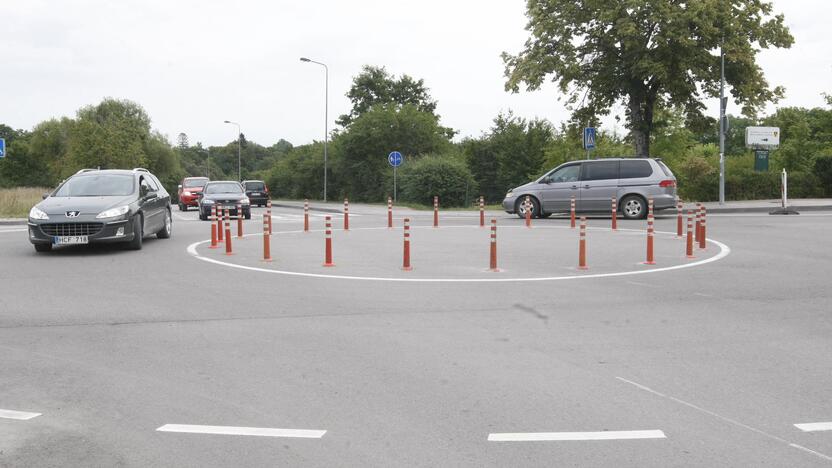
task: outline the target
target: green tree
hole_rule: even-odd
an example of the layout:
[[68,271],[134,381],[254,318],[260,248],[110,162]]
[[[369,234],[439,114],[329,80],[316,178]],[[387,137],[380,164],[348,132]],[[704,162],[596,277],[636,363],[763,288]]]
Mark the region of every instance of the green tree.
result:
[[539,89],[549,75],[567,97],[567,102],[577,122],[589,121],[608,113],[614,104],[623,102],[636,156],[648,157],[656,105],[682,106],[690,119],[702,118],[701,96],[718,96],[720,69],[719,48],[723,43],[726,57],[726,78],[735,100],[743,104],[743,113],[752,116],[768,102],[777,100],[783,93],[782,87],[771,88],[756,60],[758,49],[772,47],[790,47],[793,41],[782,15],[771,16],[772,4],[761,0],[748,0],[680,2],[667,0],[527,0],[527,9],[529,38],[519,55],[502,54],[507,79],[506,90],[518,93],[521,83],[529,90]]
[[360,73],[353,78],[353,83],[346,95],[352,103],[352,108],[349,114],[341,115],[336,123],[347,128],[353,121],[376,105],[394,105],[399,108],[407,105],[411,105],[421,112],[435,114],[437,103],[432,98],[422,79],[417,80],[407,75],[403,75],[398,79],[392,75],[383,67],[364,65]]
[[141,106],[131,101],[106,98],[100,104],[85,107],[79,110],[68,141],[70,162],[73,169],[84,167],[101,167],[102,169],[144,167],[148,162],[145,151],[145,143],[150,137],[151,130],[149,117]]
[[454,207],[467,205],[475,198],[476,184],[470,171],[462,158],[451,155],[426,155],[417,159],[401,169],[401,197],[403,201],[429,205],[433,204],[433,197],[437,195],[443,207]]
[[387,160],[387,155],[394,150],[398,150],[408,158],[429,153],[444,153],[452,147],[444,128],[439,125],[438,119],[434,114],[421,111],[414,105],[406,104],[402,106],[392,105],[377,105],[359,116],[350,126],[347,131],[340,135],[334,141],[333,175],[339,182],[343,194],[357,201],[380,201],[392,190],[392,175]]
[[514,116],[510,110],[506,113],[500,113],[494,120],[488,136],[497,164],[497,184],[503,194],[508,189],[529,181],[543,173],[546,156],[546,149],[553,140],[554,130],[548,121],[541,119],[535,119],[530,121]]

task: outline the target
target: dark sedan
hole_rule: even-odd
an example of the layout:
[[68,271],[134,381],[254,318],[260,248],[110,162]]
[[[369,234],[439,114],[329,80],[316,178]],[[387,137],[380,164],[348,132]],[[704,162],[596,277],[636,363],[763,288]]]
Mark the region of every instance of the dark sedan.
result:
[[137,250],[142,248],[142,241],[145,236],[156,234],[160,238],[170,238],[172,231],[172,223],[170,197],[156,177],[145,169],[138,168],[133,170],[105,170],[83,169],[63,182],[58,188],[30,210],[28,222],[29,239],[39,253],[49,251],[55,246],[106,242],[126,242],[129,248]]
[[235,181],[213,181],[206,184],[202,194],[199,200],[199,216],[201,220],[208,220],[211,216],[213,207],[229,210],[230,216],[237,216],[237,205],[240,204],[243,216],[247,219],[251,219],[250,200],[246,195],[241,184]]

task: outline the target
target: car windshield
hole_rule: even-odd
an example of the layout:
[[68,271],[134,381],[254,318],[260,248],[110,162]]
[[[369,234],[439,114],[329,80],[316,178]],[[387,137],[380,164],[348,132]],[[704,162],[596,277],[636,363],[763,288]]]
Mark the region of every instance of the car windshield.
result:
[[246,182],[245,184],[246,190],[253,191],[264,191],[265,187],[263,182]]
[[216,183],[208,184],[205,189],[206,194],[233,193],[242,193],[242,189],[239,183],[233,182],[226,183]]
[[74,176],[67,181],[51,196],[56,197],[85,197],[108,196],[126,196],[134,193],[134,177],[130,175],[100,174]]
[[208,179],[206,178],[203,178],[199,179],[186,179],[184,182],[183,187],[186,188],[197,188],[202,187],[207,183]]

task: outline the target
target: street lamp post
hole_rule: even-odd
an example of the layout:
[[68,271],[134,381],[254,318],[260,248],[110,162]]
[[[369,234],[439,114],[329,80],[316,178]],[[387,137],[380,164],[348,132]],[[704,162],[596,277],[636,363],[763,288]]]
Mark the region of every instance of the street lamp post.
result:
[[314,63],[323,66],[325,69],[325,129],[324,152],[324,186],[323,197],[325,203],[327,200],[327,174],[328,160],[327,156],[328,134],[328,68],[326,64],[309,59],[310,58],[302,57],[299,59],[303,62]]
[[241,128],[239,123],[227,120],[225,120],[224,123],[236,125],[238,129],[237,137],[238,143],[238,181],[242,181],[241,172]]

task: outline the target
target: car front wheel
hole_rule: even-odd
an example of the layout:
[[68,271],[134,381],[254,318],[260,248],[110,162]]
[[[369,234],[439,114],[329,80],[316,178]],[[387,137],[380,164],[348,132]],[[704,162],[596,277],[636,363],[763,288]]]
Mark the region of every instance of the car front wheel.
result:
[[162,239],[167,239],[171,237],[172,231],[172,221],[171,214],[170,210],[165,210],[165,218],[163,227],[157,234],[157,238]]
[[143,221],[141,215],[136,215],[133,220],[133,233],[134,237],[133,240],[128,243],[128,249],[133,250],[141,250],[142,246],[143,238]]
[[[525,197],[521,197],[523,198],[518,199],[515,206],[515,211],[518,217],[525,218],[526,214],[526,208]],[[531,217],[536,218],[540,216],[540,206],[538,201],[534,198],[530,196],[531,212]]]

